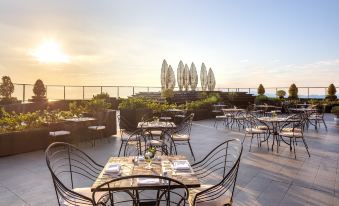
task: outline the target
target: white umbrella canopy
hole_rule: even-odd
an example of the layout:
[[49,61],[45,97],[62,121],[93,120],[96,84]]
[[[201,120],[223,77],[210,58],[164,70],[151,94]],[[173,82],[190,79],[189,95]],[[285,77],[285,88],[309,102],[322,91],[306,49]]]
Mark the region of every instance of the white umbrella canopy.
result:
[[165,59],[164,59],[162,64],[161,71],[161,86],[162,90],[166,89],[166,76],[168,68],[168,65]]
[[176,83],[175,79],[175,75],[173,70],[171,66],[172,65],[169,65],[166,76],[166,89],[172,89],[172,91],[175,87],[175,83]]
[[185,64],[183,75],[183,86],[185,89],[185,91],[188,91],[190,83],[190,79],[189,68],[187,64]]
[[208,85],[208,89],[209,91],[213,91],[215,88],[216,83],[214,74],[211,68],[210,68],[208,72],[208,78],[207,76]]
[[193,62],[192,63],[190,69],[190,85],[192,90],[195,91],[197,87],[198,81],[198,77],[197,73],[196,68]]
[[207,72],[206,67],[204,63],[203,62],[201,67],[200,74],[200,79],[202,91],[206,91],[207,87]]
[[182,91],[183,87],[183,80],[184,82],[183,78],[184,74],[183,76],[184,70],[184,65],[182,61],[180,61],[178,66],[177,73],[177,80],[178,86],[180,91]]

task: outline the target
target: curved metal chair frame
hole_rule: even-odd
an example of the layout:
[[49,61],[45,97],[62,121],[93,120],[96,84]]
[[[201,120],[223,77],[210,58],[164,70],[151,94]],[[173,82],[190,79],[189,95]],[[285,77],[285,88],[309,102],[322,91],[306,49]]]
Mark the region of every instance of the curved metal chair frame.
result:
[[[189,193],[187,187],[181,182],[171,178],[167,177],[152,175],[133,175],[131,176],[119,177],[104,183],[100,185],[94,189],[92,197],[96,205],[107,206],[125,205],[127,203],[131,203],[134,205],[141,205],[146,202],[149,203],[154,203],[151,205],[160,205],[161,203],[165,203],[169,206],[171,205],[182,206],[186,205]],[[155,187],[160,189],[154,189],[154,185],[141,185],[136,187],[132,184],[138,184],[137,182],[139,178],[150,178],[159,179],[159,183]],[[96,193],[104,191],[108,193],[108,200],[103,202],[96,199]],[[155,191],[151,194],[143,195],[141,193],[146,191]],[[124,198],[119,198],[119,195],[125,195]],[[116,188],[115,185],[119,185]],[[120,185],[124,185],[123,187]]]
[[[190,143],[191,136],[191,132],[192,124],[194,116],[194,113],[192,113],[186,117],[178,126],[176,129],[171,132],[172,140],[170,148],[171,152],[174,145],[174,149],[176,153],[177,151],[177,146],[180,145],[188,145],[192,156],[195,162],[195,158],[194,153],[192,147]],[[175,135],[185,135],[187,138],[180,140],[181,139],[176,140],[176,139],[172,137]],[[172,145],[173,143],[173,147]]]
[[[243,143],[248,135],[252,136],[251,137],[251,141],[249,151],[251,151],[251,148],[254,136],[256,136],[257,140],[258,147],[261,147],[261,143],[265,141],[266,141],[268,150],[269,150],[268,139],[270,131],[270,130],[269,126],[265,123],[258,120],[258,118],[251,114],[247,114],[245,117],[245,122],[244,124],[249,127],[246,127],[245,130],[245,134],[243,139],[242,142]],[[261,140],[261,135],[265,136],[264,137],[264,140]]]
[[[287,120],[286,122],[280,129],[279,135],[281,140],[290,146],[290,151],[292,151],[292,146],[294,153],[296,159],[296,154],[295,147],[297,144],[299,139],[301,139],[305,147],[309,157],[310,157],[310,155],[307,144],[304,137],[304,130],[305,126],[307,123],[307,114],[299,114],[301,115],[296,115],[289,117],[292,118],[299,118],[298,121],[288,122]],[[284,140],[284,137],[289,139],[289,143]],[[287,134],[286,131],[290,131]]]
[[76,147],[70,144],[62,142],[57,142],[52,144],[47,148],[45,153],[46,157],[46,162],[51,174],[59,206],[62,205],[93,205],[92,198],[78,193],[73,189],[78,188],[82,182],[89,181],[91,185],[96,179],[102,170],[103,166],[95,162],[92,158],[82,151]]
[[201,181],[206,182],[214,182],[213,186],[201,191],[196,194],[193,200],[193,206],[197,203],[213,201],[224,195],[229,191],[230,193],[230,200],[232,204],[233,195],[235,186],[242,153],[243,147],[241,142],[238,138],[225,141],[216,147],[200,161],[196,163],[192,164],[192,168]]

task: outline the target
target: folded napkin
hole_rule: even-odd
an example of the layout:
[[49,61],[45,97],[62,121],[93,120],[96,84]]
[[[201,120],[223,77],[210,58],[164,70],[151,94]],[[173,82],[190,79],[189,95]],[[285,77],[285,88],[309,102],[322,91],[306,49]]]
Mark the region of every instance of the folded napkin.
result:
[[116,174],[120,173],[121,165],[117,163],[113,163],[109,165],[108,165],[106,169],[105,168],[105,173]]
[[190,165],[188,161],[186,160],[177,160],[173,161],[173,169],[176,170],[190,170]]
[[150,185],[159,184],[160,182],[158,178],[138,178],[138,185]]

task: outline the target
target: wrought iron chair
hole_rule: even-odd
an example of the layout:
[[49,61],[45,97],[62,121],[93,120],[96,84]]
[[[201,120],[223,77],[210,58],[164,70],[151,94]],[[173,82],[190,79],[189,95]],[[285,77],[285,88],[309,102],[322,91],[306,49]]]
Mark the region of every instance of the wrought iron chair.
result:
[[65,124],[65,122],[60,122],[56,123],[48,123],[49,133],[50,140],[49,142],[51,143],[59,141],[59,142],[62,141],[67,142],[71,142],[70,138],[71,136],[71,132],[69,128],[69,125]]
[[318,109],[318,111],[316,112],[311,113],[308,117],[308,123],[309,123],[314,126],[316,130],[321,126],[322,123],[325,127],[325,128],[327,132],[327,127],[326,123],[324,119],[324,109],[322,108],[323,109]]
[[231,205],[233,200],[233,195],[235,186],[243,148],[241,141],[238,139],[231,139],[222,143],[216,147],[204,158],[200,161],[191,165],[195,173],[203,183],[200,188],[195,188],[190,190],[189,202],[191,206],[202,206],[206,205],[211,206]]
[[[121,154],[122,149],[125,147],[126,143],[135,143],[140,140],[138,135],[141,135],[142,130],[140,129],[135,129],[135,127],[133,126],[126,120],[119,115],[117,115],[117,117],[119,124],[119,128],[121,140],[121,144],[119,149],[118,156],[122,155]],[[122,128],[123,127],[125,128]]]
[[[298,118],[297,120],[298,116],[293,116],[288,119],[281,128],[279,134],[281,140],[290,145],[290,151],[293,149],[295,157],[296,159],[296,155],[295,146],[297,145],[297,141],[301,139],[305,147],[309,157],[310,157],[310,155],[307,144],[304,137],[304,130],[307,120],[307,118],[304,113],[303,115],[299,115],[299,120]],[[284,140],[284,138],[288,138],[289,139],[289,143]],[[294,121],[289,121],[289,119],[292,119],[293,117]]]
[[[187,204],[188,195],[189,193],[187,187],[182,183],[174,179],[167,177],[152,175],[134,175],[132,176],[128,176],[116,178],[100,185],[94,189],[92,197],[95,203],[95,205],[106,206],[133,205],[143,206],[144,205],[154,205],[161,206],[159,205],[176,206],[183,206]],[[101,194],[103,190],[108,192],[108,200],[97,199],[97,193]],[[153,184],[143,184],[142,179],[151,179],[155,180]],[[155,189],[155,185],[158,189]]]
[[[192,147],[190,143],[191,137],[191,132],[192,122],[194,117],[194,113],[192,113],[186,117],[171,134],[171,137],[173,141],[173,145],[176,152],[177,150],[177,146],[180,145],[188,145],[192,156],[195,162],[195,158],[194,153]],[[172,145],[171,148],[173,148]]]
[[106,123],[108,120],[109,114],[107,111],[105,114],[104,112],[104,117],[100,118],[97,123],[98,124],[88,126],[88,130],[91,132],[92,136],[92,147],[94,147],[97,138],[103,138],[104,132],[106,129]]
[[261,145],[261,138],[262,134],[264,137],[264,141],[268,142],[267,143],[268,150],[269,150],[268,141],[269,126],[264,124],[265,123],[259,122],[259,121],[255,116],[251,115],[248,114],[245,119],[245,125],[249,127],[246,127],[245,129],[245,133],[242,143],[244,142],[247,136],[251,136],[251,141],[249,151],[251,151],[252,142],[254,137],[256,135],[258,147],[262,146]]
[[[59,206],[63,205],[69,206],[71,205],[76,206],[93,205],[92,194],[90,187],[96,179],[104,167],[97,163],[85,153],[76,147],[70,144],[62,142],[57,142],[52,144],[47,148],[45,153],[47,166],[51,174]],[[100,198],[106,194],[98,192],[96,198]],[[83,186],[87,184],[87,188]]]

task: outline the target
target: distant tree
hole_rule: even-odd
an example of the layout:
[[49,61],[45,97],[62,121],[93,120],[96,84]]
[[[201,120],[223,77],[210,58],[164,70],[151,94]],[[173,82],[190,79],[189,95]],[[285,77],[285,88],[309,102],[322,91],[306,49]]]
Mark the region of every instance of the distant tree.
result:
[[265,89],[262,84],[260,84],[257,90],[257,91],[259,95],[264,95],[265,93]]
[[287,93],[283,90],[278,90],[276,93],[277,96],[281,99],[283,99],[286,94]]
[[336,92],[336,86],[335,88],[334,84],[330,84],[328,88],[328,94],[326,98],[327,99],[332,100],[336,100],[337,98],[336,94],[337,90]]
[[297,86],[293,83],[289,88],[288,92],[289,94],[289,98],[292,99],[297,99],[298,97],[298,90]]
[[44,97],[46,93],[46,89],[44,84],[42,80],[38,79],[35,83],[34,85],[33,92],[34,93],[36,97]]
[[11,99],[11,95],[14,91],[14,86],[9,76],[3,76],[2,78],[2,82],[0,86],[0,95],[4,97],[4,99]]

